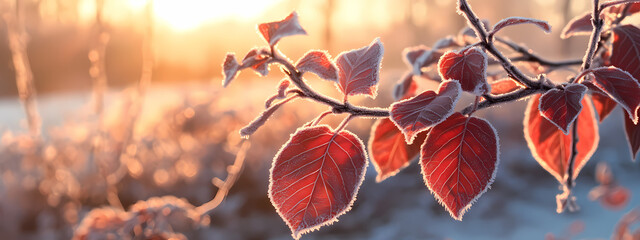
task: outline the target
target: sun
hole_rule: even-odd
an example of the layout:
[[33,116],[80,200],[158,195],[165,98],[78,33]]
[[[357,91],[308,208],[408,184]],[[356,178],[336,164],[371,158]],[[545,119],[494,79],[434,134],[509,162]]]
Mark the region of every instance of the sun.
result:
[[[282,0],[228,0],[224,1],[204,0],[153,0],[153,12],[157,22],[167,25],[173,29],[179,31],[186,31],[195,29],[203,24],[231,19],[238,20],[246,20],[251,19],[259,15],[271,6]],[[133,9],[143,9],[148,0],[129,0],[129,6]]]

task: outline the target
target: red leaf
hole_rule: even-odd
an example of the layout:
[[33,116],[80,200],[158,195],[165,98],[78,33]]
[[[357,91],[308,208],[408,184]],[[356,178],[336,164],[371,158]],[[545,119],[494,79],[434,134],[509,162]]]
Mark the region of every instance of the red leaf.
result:
[[420,153],[420,145],[426,137],[428,130],[420,134],[417,141],[410,145],[406,144],[403,134],[389,118],[384,118],[377,121],[373,125],[368,146],[370,153],[371,160],[378,174],[375,181],[380,182],[389,177],[393,176],[408,165]]
[[390,107],[390,118],[398,127],[404,133],[405,139],[408,144],[412,144],[416,135],[430,127],[443,121],[452,114],[461,93],[460,83],[454,81],[446,81],[441,83],[437,93],[433,91],[426,91],[415,97],[393,103]]
[[597,92],[593,92],[591,96],[592,96],[593,103],[596,111],[597,112],[599,117],[599,121],[601,122],[614,110],[617,105],[617,102],[613,100],[606,95],[606,93],[602,94]]
[[301,27],[298,20],[298,16],[296,12],[292,12],[291,14],[284,19],[280,21],[271,22],[267,23],[259,24],[258,27],[259,32],[260,32],[265,40],[272,46],[276,44],[280,39],[287,36],[296,35],[307,35],[306,31]]
[[269,64],[268,50],[265,48],[252,48],[242,60],[242,67],[248,67],[252,69],[262,76],[266,76],[269,71],[268,62]]
[[501,20],[493,26],[493,30],[488,34],[494,34],[501,30],[502,28],[514,25],[527,23],[530,24],[534,24],[546,32],[544,33],[550,33],[551,31],[551,26],[546,21],[535,19],[519,17],[509,17]]
[[421,166],[425,183],[438,200],[449,211],[453,218],[461,220],[463,215],[475,200],[487,190],[493,181],[499,161],[498,138],[496,131],[486,120],[474,117],[466,117],[459,113],[455,113],[446,120],[432,128],[426,140],[421,149]]
[[562,31],[561,36],[562,39],[566,39],[573,36],[582,35],[590,35],[593,29],[593,26],[591,22],[592,14],[591,12],[585,12],[583,15],[577,16],[570,20],[568,24],[564,28]]
[[241,66],[238,63],[235,57],[235,54],[231,53],[227,53],[225,60],[223,64],[223,75],[224,77],[223,82],[223,86],[226,87],[236,76],[238,71]]
[[433,50],[423,45],[407,48],[403,50],[404,61],[412,70],[413,74],[417,75],[421,75],[422,73],[421,69],[437,63],[440,58],[443,54],[443,52],[435,50]]
[[365,94],[375,98],[377,94],[377,85],[379,81],[379,73],[384,49],[380,41],[377,37],[370,45],[362,48],[343,52],[337,56],[336,61],[338,68],[338,87],[346,97],[350,95]]
[[404,78],[394,85],[394,89],[393,96],[396,101],[399,100],[403,100],[415,96],[418,88],[418,86],[412,74],[407,74]]
[[297,239],[303,234],[309,232],[336,221],[338,217],[348,211],[355,200],[355,197],[364,177],[366,167],[368,163],[363,144],[358,137],[347,131],[335,132],[326,125],[298,129],[283,146],[275,157],[271,171],[271,179],[269,187],[269,196],[278,213],[285,221],[292,231],[292,236]]
[[625,25],[613,28],[613,39],[611,55],[611,61],[612,65],[630,73],[636,79],[640,78],[640,29],[631,25]]
[[635,160],[637,156],[640,149],[640,124],[634,124],[628,116],[630,116],[629,115],[625,113],[625,130],[630,149],[632,156],[632,160],[636,161]]
[[610,187],[600,199],[601,204],[605,207],[612,210],[620,210],[624,208],[627,204],[631,194],[627,188],[620,186],[614,186]]
[[566,134],[568,134],[568,128],[578,116],[583,107],[581,104],[582,99],[587,90],[587,87],[581,84],[570,84],[561,89],[554,88],[541,95],[539,108],[540,108],[541,115],[550,121]]
[[638,115],[637,111],[640,107],[640,83],[632,76],[629,73],[615,67],[603,67],[599,68],[593,69],[591,71],[595,79],[591,83],[607,94],[612,99],[618,102],[625,111],[631,116],[634,123],[638,123]]
[[496,81],[491,83],[491,94],[494,95],[500,95],[510,93],[512,92],[523,88],[524,87],[512,79],[506,78],[508,79],[504,79]]
[[452,79],[460,82],[463,90],[466,91],[471,92],[477,95],[482,95],[491,91],[486,79],[487,56],[479,47],[474,47],[460,52],[450,51],[444,54],[440,59],[438,63],[438,69],[442,79]]
[[[572,129],[569,130],[569,134],[567,136],[552,123],[542,116],[538,108],[540,96],[539,93],[530,100],[525,113],[524,124],[524,133],[528,146],[536,160],[541,166],[556,178],[559,182],[564,183],[571,153],[572,145]],[[574,172],[573,179],[577,177],[580,171],[595,151],[599,142],[598,126],[591,106],[585,97],[582,101],[583,109],[578,116],[578,139],[577,148],[578,152],[574,164]]]
[[331,58],[327,51],[311,50],[304,55],[296,64],[297,69],[302,72],[311,72],[326,80],[337,81],[337,69],[334,63],[330,60]]

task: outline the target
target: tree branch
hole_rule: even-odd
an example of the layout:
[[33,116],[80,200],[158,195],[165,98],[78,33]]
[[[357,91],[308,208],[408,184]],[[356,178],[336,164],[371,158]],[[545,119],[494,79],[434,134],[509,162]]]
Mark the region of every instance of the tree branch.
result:
[[523,73],[507,58],[497,49],[493,43],[493,39],[488,39],[486,31],[482,23],[479,19],[473,12],[468,4],[466,0],[458,0],[458,6],[459,12],[463,13],[468,22],[474,30],[476,34],[481,41],[481,45],[485,50],[491,54],[500,62],[507,73],[510,77],[518,81],[526,86],[530,88],[539,88],[539,86],[544,84],[540,82],[536,82],[533,78],[527,76]]
[[569,166],[567,170],[567,187],[570,191],[571,190],[574,184],[573,179],[574,172],[573,168],[578,152],[577,147],[577,143],[579,140],[577,132],[578,128],[578,119],[577,117],[574,121],[572,128],[572,141],[571,154],[568,165]]
[[332,112],[337,114],[344,113],[348,113],[354,116],[383,117],[389,117],[389,110],[381,108],[369,108],[354,106],[347,102],[343,103],[337,100],[319,93],[315,91],[306,84],[302,78],[302,75],[290,61],[285,57],[279,55],[276,51],[271,54],[272,61],[281,64],[286,70],[287,74],[291,80],[303,93],[299,97],[309,98],[329,106],[332,108]]
[[593,27],[593,31],[592,31],[589,43],[588,48],[583,59],[581,70],[582,71],[589,69],[591,66],[594,54],[595,54],[602,30],[604,24],[604,20],[600,18],[601,9],[599,4],[599,0],[594,0],[593,5],[592,20],[591,20]]
[[522,46],[510,40],[498,37],[496,37],[496,42],[501,43],[516,52],[522,54],[522,56],[511,59],[512,61],[516,62],[518,61],[535,62],[541,65],[550,67],[555,68],[570,66],[575,65],[581,65],[583,61],[580,59],[569,60],[559,61],[552,61],[544,59],[534,53],[529,49]]
[[[245,140],[242,140],[242,143],[236,155],[233,165],[229,166],[228,171],[228,175],[224,182],[216,184],[219,188],[215,195],[213,199],[206,203],[196,208],[196,211],[202,216],[208,215],[212,211],[221,204],[231,188],[235,183],[241,172],[242,172],[247,151],[250,146],[249,142]],[[217,180],[221,181],[220,179],[214,178],[214,185]]]
[[477,104],[477,107],[475,107],[475,103],[463,109],[461,113],[466,115],[474,111],[474,107],[476,111],[482,109],[486,108],[502,103],[509,102],[521,99],[529,96],[533,94],[546,91],[548,89],[538,88],[524,88],[526,89],[521,89],[511,93],[502,95],[497,97],[492,97],[484,96],[485,100]]

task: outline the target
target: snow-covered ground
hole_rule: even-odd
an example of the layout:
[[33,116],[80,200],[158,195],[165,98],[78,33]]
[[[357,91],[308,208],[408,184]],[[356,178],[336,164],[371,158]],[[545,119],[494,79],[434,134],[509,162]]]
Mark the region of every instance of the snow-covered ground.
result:
[[[424,185],[416,162],[396,176],[375,184],[375,170],[370,165],[367,176],[352,210],[339,218],[339,222],[303,236],[304,239],[543,239],[549,232],[558,237],[564,236],[572,224],[583,223],[585,229],[572,239],[609,239],[616,224],[625,212],[640,206],[640,164],[630,160],[627,144],[624,135],[620,109],[616,110],[600,127],[601,138],[598,150],[579,175],[574,193],[581,208],[579,212],[559,214],[555,212],[555,195],[560,193],[557,182],[536,163],[526,146],[522,131],[522,113],[524,101],[501,106],[499,111],[485,111],[481,114],[496,126],[499,134],[502,154],[497,177],[491,189],[485,193],[465,215],[463,221],[456,221],[439,205]],[[290,239],[289,229],[278,216],[267,198],[268,170],[270,163],[266,162],[246,170],[226,201],[212,213],[212,227],[200,229],[194,236],[199,239]],[[589,191],[598,184],[594,181],[594,170],[596,163],[601,161],[608,162],[619,183],[631,191],[632,195],[628,205],[623,210],[613,211],[604,208],[597,202],[590,201],[587,196]],[[39,98],[38,102],[45,129],[58,125],[81,110],[86,108],[91,95],[86,92],[61,96],[46,96]],[[22,108],[16,99],[1,99],[0,104],[0,131],[24,129]],[[151,91],[146,103],[157,107],[174,102],[182,96],[171,88],[158,88]],[[280,143],[274,143],[272,150],[266,152],[264,158],[268,161],[278,148]],[[120,93],[109,93],[108,98],[112,100]],[[289,132],[281,132],[282,136],[288,136]],[[359,135],[366,140],[369,136]]]

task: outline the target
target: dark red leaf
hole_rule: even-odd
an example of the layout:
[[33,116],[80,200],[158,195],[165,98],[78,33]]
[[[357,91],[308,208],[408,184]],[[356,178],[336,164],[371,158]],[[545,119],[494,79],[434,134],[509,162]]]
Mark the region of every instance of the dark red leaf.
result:
[[633,14],[639,12],[640,12],[640,3],[636,2],[637,3],[631,3],[631,5],[627,11],[628,14]]
[[269,196],[278,213],[285,221],[290,228],[295,239],[299,239],[302,234],[316,230],[322,226],[336,222],[338,217],[350,209],[364,177],[366,167],[368,163],[363,144],[358,137],[347,131],[336,132],[326,125],[321,125],[313,127],[298,129],[283,146],[275,157],[271,171],[271,179],[269,187]]
[[269,62],[268,50],[265,48],[252,48],[242,60],[242,67],[248,68],[252,69],[262,76],[266,76],[268,74],[269,70],[268,64]]
[[398,101],[399,100],[403,100],[415,96],[418,88],[418,86],[415,80],[414,79],[414,75],[410,74],[406,74],[404,78],[399,81],[395,85],[393,94],[394,100]]
[[593,69],[591,71],[595,79],[591,83],[607,94],[612,99],[618,102],[623,109],[627,112],[632,119],[634,123],[638,123],[638,116],[637,111],[640,107],[640,83],[632,76],[627,72],[615,67],[603,67],[599,68]]
[[407,48],[403,49],[404,62],[411,68],[414,75],[421,75],[422,73],[421,69],[437,63],[440,58],[443,54],[443,51],[433,50],[423,45]]
[[[535,95],[529,102],[525,113],[524,124],[524,134],[530,150],[538,163],[561,183],[565,183],[566,174],[571,154],[572,144],[572,128],[567,136],[552,123],[542,116],[538,108],[539,104],[540,95]],[[578,137],[577,148],[578,152],[574,164],[574,172],[573,179],[577,177],[580,171],[595,151],[599,141],[598,126],[591,106],[585,97],[582,101],[583,109],[580,113],[577,119],[578,127]]]
[[306,31],[301,27],[298,20],[298,16],[296,12],[292,12],[291,14],[284,19],[280,21],[271,22],[267,23],[259,24],[258,27],[259,32],[260,32],[265,40],[272,46],[276,44],[280,39],[287,36],[296,35],[307,35]]
[[631,74],[636,79],[640,78],[640,29],[632,25],[625,25],[613,28],[613,40],[611,54],[611,61],[612,65],[621,69]]
[[617,102],[613,100],[606,95],[606,93],[602,94],[597,92],[593,92],[591,96],[592,96],[593,103],[596,111],[597,112],[599,117],[599,121],[601,122],[614,110],[617,105]]
[[338,87],[346,97],[350,95],[365,94],[375,98],[377,94],[377,85],[379,81],[379,74],[384,48],[378,37],[370,45],[362,48],[343,52],[335,58],[338,69]]
[[485,120],[474,117],[467,117],[459,113],[453,113],[448,119],[432,128],[421,148],[421,168],[425,183],[438,200],[449,212],[454,219],[461,220],[463,215],[470,207],[489,187],[493,181],[499,161],[498,137],[494,128]]
[[505,79],[504,79],[496,81],[491,83],[491,94],[494,95],[500,95],[510,93],[512,92],[523,88],[524,87],[515,81],[509,78]]
[[296,64],[296,68],[301,72],[311,72],[326,80],[337,81],[337,69],[334,63],[330,60],[331,58],[327,51],[311,50],[304,55]]
[[487,56],[479,47],[474,47],[458,52],[450,51],[444,54],[440,59],[438,63],[438,69],[442,79],[452,79],[460,82],[463,90],[473,93],[477,95],[481,95],[490,92],[490,87],[486,80]]
[[222,67],[223,67],[223,74],[224,78],[222,83],[225,88],[236,76],[238,71],[241,66],[238,63],[235,57],[235,54],[231,53],[227,53],[225,60]]
[[625,119],[624,117],[625,125],[625,130],[630,149],[632,156],[632,160],[636,161],[635,160],[640,150],[640,124],[634,124],[628,116],[630,116],[629,115],[625,113]]
[[586,12],[581,15],[575,17],[569,21],[562,31],[561,36],[562,39],[566,39],[573,36],[582,35],[590,35],[592,31],[593,27],[591,22],[592,12]]
[[415,97],[393,103],[390,107],[390,118],[404,134],[407,143],[411,144],[418,133],[424,131],[428,128],[443,121],[452,114],[461,93],[460,84],[456,81],[446,81],[441,83],[437,93],[433,91],[426,91]]
[[370,153],[371,160],[378,174],[376,178],[376,182],[381,182],[387,178],[393,176],[408,165],[420,153],[420,146],[428,134],[428,130],[419,134],[416,141],[410,145],[406,144],[403,134],[389,118],[384,118],[377,121],[373,125],[368,146]]
[[534,24],[546,32],[544,33],[550,33],[551,31],[551,26],[546,21],[535,19],[519,17],[509,17],[501,20],[493,26],[493,30],[488,34],[494,34],[501,30],[502,28],[514,25],[521,24]]
[[587,87],[581,84],[570,84],[561,89],[554,88],[541,95],[539,108],[542,116],[546,118],[566,134],[568,133],[569,128],[573,122],[578,116],[583,107],[581,104],[583,97],[587,90]]

